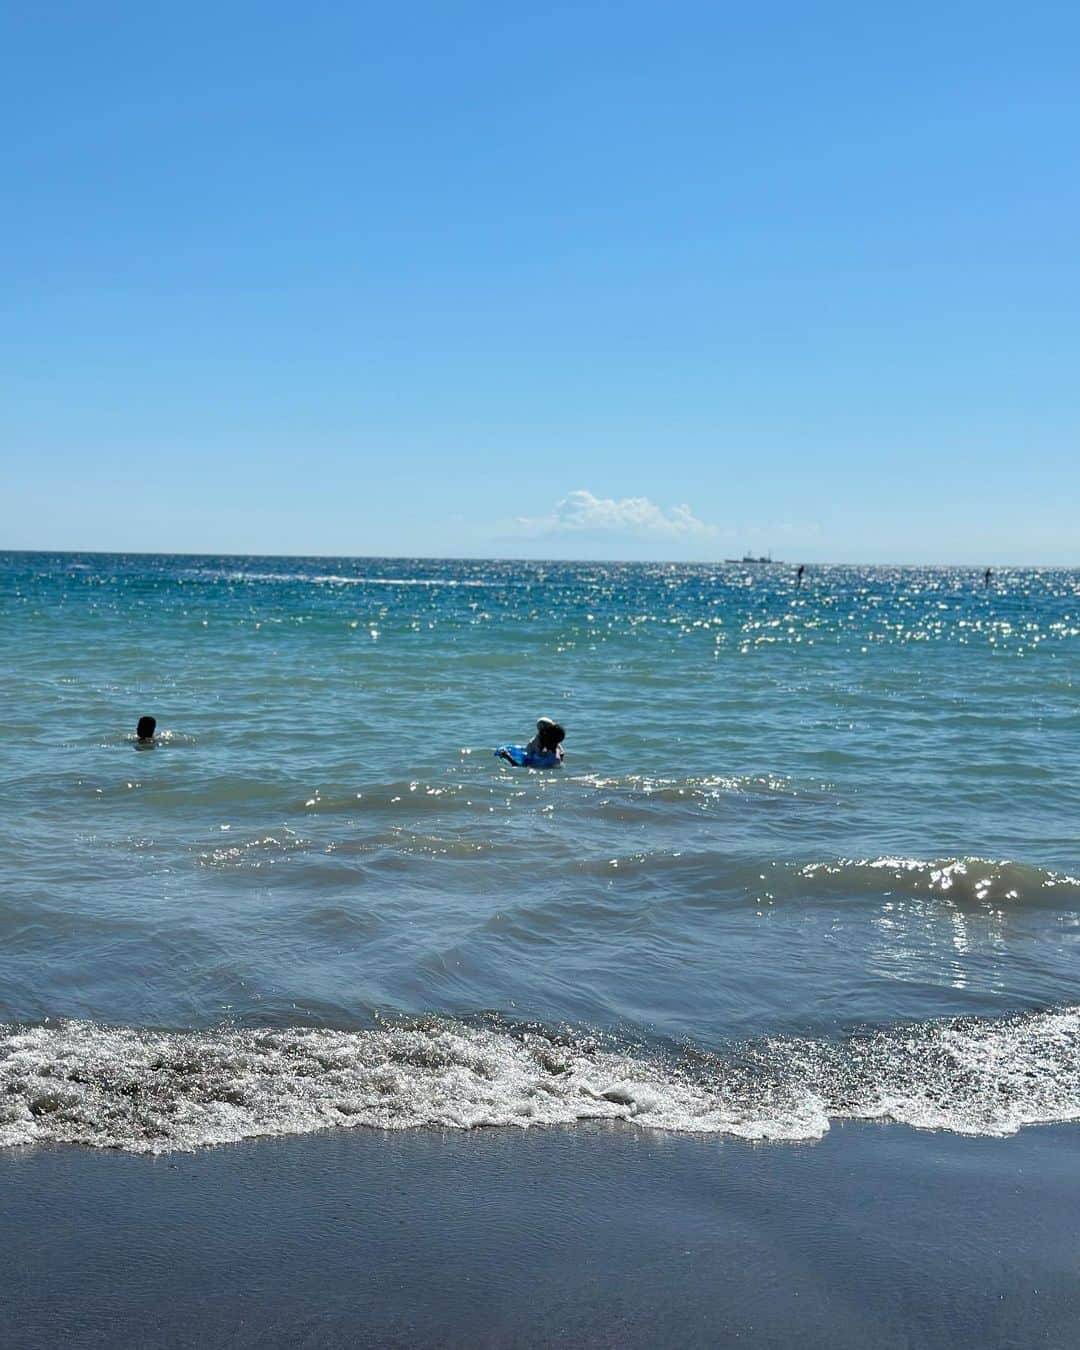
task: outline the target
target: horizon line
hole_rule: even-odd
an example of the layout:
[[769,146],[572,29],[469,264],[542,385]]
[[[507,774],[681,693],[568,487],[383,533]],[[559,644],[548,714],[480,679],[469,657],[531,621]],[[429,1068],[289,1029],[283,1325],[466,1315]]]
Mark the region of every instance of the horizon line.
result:
[[618,565],[707,567],[730,566],[833,568],[847,567],[864,568],[923,568],[984,570],[988,566],[993,570],[1047,570],[1070,571],[1080,570],[1080,562],[1067,563],[1061,562],[1020,563],[879,561],[873,562],[808,561],[804,564],[794,561],[769,559],[765,561],[717,558],[712,560],[627,558],[533,557],[486,554],[463,555],[417,554],[270,553],[252,552],[127,549],[36,548],[3,548],[0,554],[120,557],[227,558],[244,559],[263,558],[293,561],[310,560],[450,562],[504,562],[526,564],[564,564],[602,566]]

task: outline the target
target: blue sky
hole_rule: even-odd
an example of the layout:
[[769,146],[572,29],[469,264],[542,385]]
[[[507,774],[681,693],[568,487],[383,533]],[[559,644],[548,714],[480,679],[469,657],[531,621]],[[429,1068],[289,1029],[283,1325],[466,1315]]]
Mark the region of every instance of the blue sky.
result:
[[0,546],[301,553],[713,558],[765,548],[792,560],[1080,562],[1080,193],[1079,14],[1073,6],[653,3],[497,4],[34,4],[9,0],[0,17],[3,102]]

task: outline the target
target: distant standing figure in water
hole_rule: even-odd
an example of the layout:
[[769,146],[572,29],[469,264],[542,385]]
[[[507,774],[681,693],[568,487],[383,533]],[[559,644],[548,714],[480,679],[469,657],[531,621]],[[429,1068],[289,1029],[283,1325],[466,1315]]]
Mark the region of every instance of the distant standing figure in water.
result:
[[800,564],[797,570],[797,587],[801,587],[803,581],[805,570],[805,564]]
[[153,716],[144,715],[139,718],[136,729],[136,745],[140,748],[151,748],[155,743],[156,720]]
[[511,745],[500,745],[495,752],[496,756],[517,767],[536,768],[558,768],[563,762],[562,743],[566,735],[564,727],[547,717],[540,717],[537,722],[537,733],[525,746]]
[[991,583],[992,569],[987,567],[984,574],[984,588],[989,588]]

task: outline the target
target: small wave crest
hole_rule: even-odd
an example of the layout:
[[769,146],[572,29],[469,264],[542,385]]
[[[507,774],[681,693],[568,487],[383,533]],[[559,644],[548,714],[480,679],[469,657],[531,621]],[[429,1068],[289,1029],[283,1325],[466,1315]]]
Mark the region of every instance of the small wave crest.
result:
[[309,841],[298,835],[286,826],[279,830],[254,837],[222,844],[204,850],[196,856],[197,865],[210,868],[235,868],[249,870],[258,870],[272,866],[310,847]]
[[611,792],[620,792],[636,799],[655,799],[661,801],[681,802],[686,800],[705,801],[733,794],[776,794],[798,796],[801,789],[790,778],[772,774],[744,775],[711,775],[681,778],[673,778],[644,775],[607,776],[596,774],[579,775],[575,780],[589,786]]
[[769,1140],[804,1140],[822,1137],[832,1119],[891,1120],[916,1127],[1005,1136],[1029,1124],[1080,1119],[1080,1006],[999,1018],[969,1018],[857,1033],[842,1041],[766,1038],[721,1054],[690,1049],[666,1055],[613,1048],[599,1038],[435,1019],[365,1031],[228,1029],[175,1033],[75,1022],[0,1031],[0,1146],[56,1141],[158,1154],[268,1135],[301,1134],[336,1127],[469,1129],[487,1126],[565,1125],[588,1120],[619,1120],[638,1127]]
[[191,572],[193,579],[237,583],[299,583],[312,586],[376,586],[451,589],[459,588],[488,589],[505,586],[507,582],[472,578],[353,575],[334,573],[313,573],[301,571],[231,570],[204,569]]
[[834,862],[815,862],[799,868],[797,878],[828,894],[899,894],[906,897],[930,896],[944,899],[955,904],[1001,908],[1027,903],[1046,903],[1067,907],[1080,906],[1080,878],[1019,862],[968,857],[932,860],[895,856],[885,856],[869,859],[839,859]]

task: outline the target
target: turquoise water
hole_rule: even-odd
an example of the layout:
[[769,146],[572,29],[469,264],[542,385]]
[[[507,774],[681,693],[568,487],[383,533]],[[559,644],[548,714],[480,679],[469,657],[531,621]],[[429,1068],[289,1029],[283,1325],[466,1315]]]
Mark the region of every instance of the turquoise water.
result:
[[[958,569],[811,568],[801,589],[787,567],[0,554],[0,732],[0,1142],[52,1139],[159,1149],[345,1124],[470,1126],[616,1117],[633,1124],[774,1138],[815,1137],[844,1115],[987,1133],[1080,1116],[1080,831],[1080,572],[1003,570],[986,590],[980,572]],[[565,768],[548,774],[510,770],[491,755],[498,741],[527,739],[541,713],[568,727]],[[158,717],[157,747],[133,746],[139,714]]]

